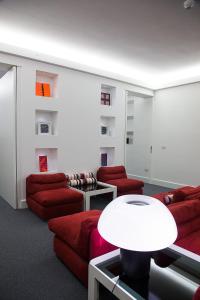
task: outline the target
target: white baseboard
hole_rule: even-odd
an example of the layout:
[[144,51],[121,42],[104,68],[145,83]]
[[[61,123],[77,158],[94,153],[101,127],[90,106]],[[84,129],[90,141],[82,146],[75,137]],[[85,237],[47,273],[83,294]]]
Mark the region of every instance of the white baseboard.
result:
[[19,207],[17,208],[21,209],[24,209],[28,207],[26,201],[26,199],[21,199],[19,203]]
[[152,184],[165,187],[172,189],[178,188],[181,187],[188,185],[186,184],[182,184],[174,182],[173,182],[162,180],[155,178],[150,178],[148,177],[135,175],[131,174],[127,174],[128,178],[134,179],[138,179],[144,181],[146,183]]
[[188,185],[186,184],[182,184],[174,182],[167,181],[158,179],[156,178],[152,178],[149,183],[152,184],[161,186],[174,189],[177,188],[178,188]]
[[144,181],[146,183],[150,183],[150,178],[148,177],[136,175],[131,174],[127,174],[128,178],[132,179],[136,179]]

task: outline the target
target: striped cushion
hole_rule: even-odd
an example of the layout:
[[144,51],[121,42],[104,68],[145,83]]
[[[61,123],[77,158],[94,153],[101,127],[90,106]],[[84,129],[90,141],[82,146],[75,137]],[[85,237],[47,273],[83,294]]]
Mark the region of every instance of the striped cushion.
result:
[[82,173],[78,174],[66,175],[66,176],[68,183],[69,186],[79,186],[87,184],[95,184],[97,180],[96,179],[94,176],[95,175],[91,172],[87,172],[89,173]]

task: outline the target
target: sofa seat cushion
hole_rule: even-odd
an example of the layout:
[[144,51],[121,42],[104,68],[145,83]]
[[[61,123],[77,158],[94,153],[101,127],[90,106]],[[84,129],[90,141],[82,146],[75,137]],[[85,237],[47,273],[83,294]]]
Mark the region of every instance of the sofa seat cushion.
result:
[[200,229],[198,230],[193,232],[188,235],[180,240],[178,240],[175,244],[183,248],[199,255],[200,255]]
[[122,193],[130,190],[134,190],[139,189],[144,186],[144,183],[142,181],[133,179],[116,179],[114,180],[110,180],[106,182],[109,183],[109,184],[117,186],[117,189],[118,193]]
[[78,202],[79,202],[83,199],[83,195],[80,193],[68,188],[60,188],[60,189],[41,191],[36,193],[31,196],[33,200],[34,200],[42,206],[47,207],[49,207],[57,205],[65,204],[73,202],[73,203]]
[[89,210],[91,211],[86,211],[68,216],[61,217],[53,219],[48,222],[49,229],[55,233],[57,237],[66,243],[80,256],[84,259],[88,261],[89,259],[89,243],[90,235],[93,229],[97,227],[98,220],[101,213],[101,211],[97,210]]

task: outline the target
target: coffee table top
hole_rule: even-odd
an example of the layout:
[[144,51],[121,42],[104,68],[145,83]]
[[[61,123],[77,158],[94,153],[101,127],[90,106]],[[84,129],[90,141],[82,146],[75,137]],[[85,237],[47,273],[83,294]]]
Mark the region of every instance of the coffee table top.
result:
[[81,191],[86,192],[99,190],[106,189],[110,188],[110,186],[104,185],[102,182],[102,184],[98,182],[94,184],[91,184],[79,186],[73,187]]

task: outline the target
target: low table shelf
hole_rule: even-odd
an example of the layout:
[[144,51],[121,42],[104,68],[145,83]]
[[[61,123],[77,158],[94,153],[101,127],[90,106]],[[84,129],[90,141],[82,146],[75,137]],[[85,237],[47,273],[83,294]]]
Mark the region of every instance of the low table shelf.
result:
[[86,185],[74,187],[70,187],[70,188],[80,192],[83,194],[84,198],[84,210],[90,210],[90,197],[102,194],[112,193],[113,194],[113,198],[114,200],[117,196],[117,187],[109,184],[97,181],[97,183],[96,184]]
[[[174,261],[166,268],[162,268],[156,265],[152,258],[149,286],[149,293],[148,300],[175,300],[179,299],[184,300],[192,300],[192,297],[200,283],[200,258],[199,256],[177,246],[173,245],[163,251]],[[91,260],[89,266],[89,279],[88,300],[105,300],[109,299],[136,300],[144,300],[144,298],[128,286],[119,278],[120,272],[120,250],[116,250]],[[108,291],[107,297],[101,298],[101,294],[99,292],[101,285]]]

